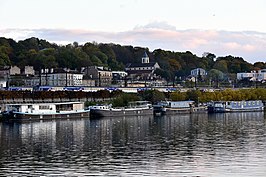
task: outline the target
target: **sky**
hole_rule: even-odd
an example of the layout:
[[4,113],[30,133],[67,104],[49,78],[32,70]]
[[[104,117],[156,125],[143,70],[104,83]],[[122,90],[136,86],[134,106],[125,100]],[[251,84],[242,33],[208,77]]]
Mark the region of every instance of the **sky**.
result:
[[3,37],[11,38],[17,41],[32,37],[35,37],[59,44],[67,44],[75,42],[82,44],[87,42],[108,43],[146,47],[151,51],[158,49],[168,50],[178,52],[190,51],[198,56],[202,56],[203,53],[208,52],[215,54],[217,57],[230,55],[242,57],[247,61],[251,63],[259,61],[266,62],[266,25],[265,21],[266,17],[266,0],[260,0],[162,0],[51,0],[0,0],[0,36]]

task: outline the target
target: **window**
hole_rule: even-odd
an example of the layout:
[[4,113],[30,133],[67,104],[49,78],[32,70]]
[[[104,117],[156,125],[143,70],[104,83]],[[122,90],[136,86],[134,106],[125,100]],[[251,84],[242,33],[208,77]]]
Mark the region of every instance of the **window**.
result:
[[40,105],[39,108],[41,110],[49,110],[50,106],[49,108],[49,105]]

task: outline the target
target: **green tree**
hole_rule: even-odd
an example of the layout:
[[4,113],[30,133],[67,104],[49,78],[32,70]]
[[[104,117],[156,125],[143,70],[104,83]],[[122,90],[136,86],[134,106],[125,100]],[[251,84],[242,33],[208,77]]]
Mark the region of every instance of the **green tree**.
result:
[[140,98],[141,96],[142,100],[151,101],[153,104],[159,101],[165,100],[165,96],[164,93],[161,92],[157,90],[146,90],[140,93]]
[[11,62],[8,55],[9,48],[5,46],[0,46],[0,66],[10,66],[11,64]]
[[122,93],[122,94],[115,98],[112,102],[113,107],[121,107],[128,106],[129,102],[138,101],[139,101],[139,97],[135,94],[126,93]]

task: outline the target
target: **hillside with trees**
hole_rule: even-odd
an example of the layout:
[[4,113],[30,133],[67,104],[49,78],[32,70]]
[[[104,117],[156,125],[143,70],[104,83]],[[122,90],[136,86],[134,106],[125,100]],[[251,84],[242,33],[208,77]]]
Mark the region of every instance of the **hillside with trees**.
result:
[[22,68],[27,65],[35,66],[33,67],[37,71],[43,68],[62,68],[79,69],[83,67],[94,65],[108,67],[112,70],[124,70],[127,63],[141,62],[141,58],[145,50],[150,57],[150,61],[157,61],[162,69],[157,70],[156,74],[161,76],[167,80],[171,81],[175,78],[182,78],[189,75],[191,70],[199,67],[211,72],[215,75],[220,72],[230,77],[235,77],[235,74],[239,72],[247,72],[254,70],[262,69],[266,68],[266,62],[257,62],[253,64],[249,63],[240,57],[228,56],[216,57],[216,54],[208,53],[202,57],[197,56],[189,51],[183,52],[166,51],[161,49],[157,49],[150,52],[148,48],[141,47],[123,46],[116,44],[107,44],[91,42],[88,42],[83,45],[81,45],[76,42],[66,45],[58,45],[42,39],[34,38],[34,37],[16,42],[16,41],[2,37],[0,39],[0,67],[16,65]]

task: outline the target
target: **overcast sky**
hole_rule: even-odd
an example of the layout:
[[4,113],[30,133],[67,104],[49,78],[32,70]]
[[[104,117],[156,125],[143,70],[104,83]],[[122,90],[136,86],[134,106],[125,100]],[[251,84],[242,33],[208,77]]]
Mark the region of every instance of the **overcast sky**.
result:
[[200,56],[205,52],[209,52],[213,53],[217,56],[223,56],[230,55],[242,57],[247,61],[253,63],[257,61],[261,61],[266,62],[266,25],[265,21],[266,17],[266,0],[162,0],[72,0],[0,0],[0,36],[21,40],[31,37],[36,37],[60,44],[67,44],[76,41],[82,44],[86,42],[111,43],[147,47],[152,51],[157,48],[179,52],[190,51]]

